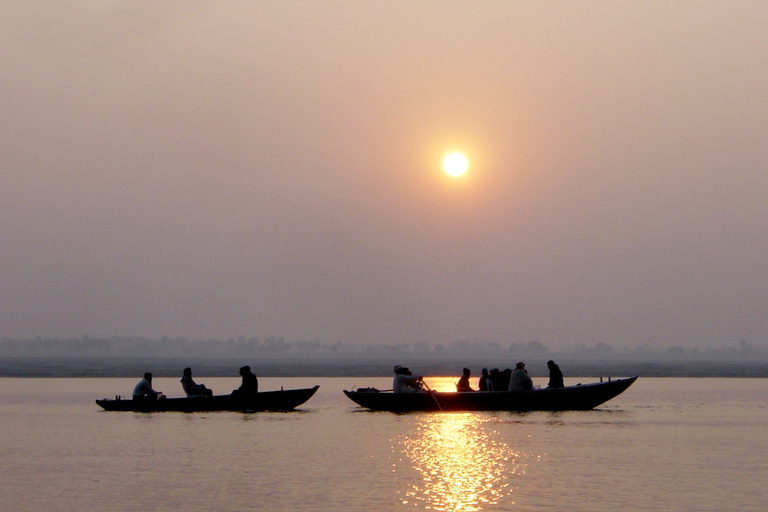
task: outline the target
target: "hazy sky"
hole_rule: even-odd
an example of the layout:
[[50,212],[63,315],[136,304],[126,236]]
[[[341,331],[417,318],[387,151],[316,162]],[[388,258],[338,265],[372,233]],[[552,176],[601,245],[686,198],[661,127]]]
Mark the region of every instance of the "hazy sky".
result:
[[[280,337],[328,342],[444,342],[480,338],[501,343],[539,341],[551,347],[602,342],[618,346],[718,346],[741,341],[765,346],[768,331],[768,1],[479,1],[158,2],[103,0],[54,2],[0,0],[0,336]],[[453,179],[441,170],[442,157],[451,150],[463,151],[471,163],[469,174]]]

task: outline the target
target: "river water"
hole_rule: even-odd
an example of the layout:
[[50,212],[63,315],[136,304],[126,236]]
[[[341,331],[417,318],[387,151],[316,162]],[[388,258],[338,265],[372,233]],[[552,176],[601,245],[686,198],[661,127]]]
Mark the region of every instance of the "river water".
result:
[[[106,378],[62,379],[0,378],[0,511],[165,510],[204,511],[365,511],[420,510],[451,511],[763,511],[768,499],[768,379],[641,378],[627,392],[594,411],[549,413],[427,413],[397,414],[362,411],[341,394],[342,389],[370,386],[389,388],[389,378],[260,378],[261,390],[321,386],[319,392],[296,413],[112,413],[99,410],[93,399],[130,393],[137,379]],[[240,384],[232,378],[197,378],[221,394]],[[170,396],[181,396],[180,383],[175,379],[155,379],[155,387]],[[426,380],[433,389],[450,389],[455,379],[437,378]],[[568,385],[595,379],[566,379]]]

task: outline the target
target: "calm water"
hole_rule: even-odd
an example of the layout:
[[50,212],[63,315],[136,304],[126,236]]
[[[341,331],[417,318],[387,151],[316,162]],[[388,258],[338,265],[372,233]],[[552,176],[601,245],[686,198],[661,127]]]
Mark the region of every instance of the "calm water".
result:
[[[0,510],[82,511],[86,510],[285,511],[382,511],[420,509],[442,511],[601,511],[605,510],[722,511],[764,511],[768,493],[768,379],[642,379],[619,397],[596,411],[553,413],[422,413],[400,415],[359,411],[340,390],[371,385],[388,389],[391,380],[373,378],[259,379],[262,390],[320,385],[320,391],[297,413],[174,413],[146,414],[102,412],[93,399],[129,393],[138,379],[0,379]],[[238,386],[237,379],[197,378],[220,393]],[[177,397],[182,393],[177,379],[156,379],[155,388]],[[449,389],[454,379],[431,379],[428,384],[437,389]],[[565,379],[568,384],[593,379]]]

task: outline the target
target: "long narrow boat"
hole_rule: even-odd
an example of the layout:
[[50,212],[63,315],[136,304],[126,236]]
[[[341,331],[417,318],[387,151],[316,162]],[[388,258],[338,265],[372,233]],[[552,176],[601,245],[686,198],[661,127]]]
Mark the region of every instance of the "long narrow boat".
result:
[[290,411],[303,404],[313,396],[320,386],[309,388],[259,392],[250,396],[238,394],[218,395],[207,397],[164,398],[156,400],[137,400],[117,398],[95,400],[99,406],[108,411],[161,412],[173,411],[178,412],[250,411]]
[[367,388],[350,391],[344,390],[345,395],[360,406],[371,410],[399,412],[420,411],[545,411],[590,410],[621,394],[638,378],[636,377],[558,388],[542,388],[524,391],[500,392],[436,392],[396,393]]

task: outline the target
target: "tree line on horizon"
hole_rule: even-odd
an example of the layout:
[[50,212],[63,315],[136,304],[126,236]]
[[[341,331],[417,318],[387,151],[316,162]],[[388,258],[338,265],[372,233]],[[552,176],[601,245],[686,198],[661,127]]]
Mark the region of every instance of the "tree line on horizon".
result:
[[286,341],[283,337],[251,338],[240,337],[221,340],[211,338],[204,340],[164,337],[157,339],[141,337],[94,337],[86,336],[66,338],[53,337],[19,338],[0,337],[0,357],[116,357],[121,358],[172,357],[229,358],[258,357],[270,359],[377,359],[400,358],[432,359],[525,358],[612,359],[645,360],[768,360],[768,348],[754,346],[743,340],[738,343],[715,348],[684,347],[675,345],[662,348],[644,346],[619,348],[600,342],[590,345],[580,343],[565,349],[552,349],[539,341],[502,343],[483,340],[459,340],[448,343],[431,344],[426,342],[404,343],[357,344],[337,342],[328,344],[317,341]]

